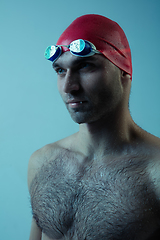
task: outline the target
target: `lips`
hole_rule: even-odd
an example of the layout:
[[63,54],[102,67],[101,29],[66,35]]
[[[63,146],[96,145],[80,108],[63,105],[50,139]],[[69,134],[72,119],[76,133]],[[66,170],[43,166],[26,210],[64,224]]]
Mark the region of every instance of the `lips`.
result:
[[80,103],[87,102],[85,100],[81,99],[71,99],[73,100],[68,100],[67,102],[68,104],[75,103]]
[[71,100],[67,101],[67,104],[72,108],[80,107],[81,106],[85,103],[87,102],[83,100],[72,99],[74,100]]

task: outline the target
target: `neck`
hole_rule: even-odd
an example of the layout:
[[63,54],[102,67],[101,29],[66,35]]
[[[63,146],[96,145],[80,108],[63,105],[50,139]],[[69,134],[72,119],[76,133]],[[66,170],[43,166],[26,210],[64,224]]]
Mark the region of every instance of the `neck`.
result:
[[[132,119],[128,110],[125,114],[117,116],[112,117],[104,118],[96,122],[90,123],[80,124],[80,128],[78,134],[78,139],[81,147],[87,155],[92,154],[103,154],[112,152],[119,151],[125,147],[127,143],[131,143],[133,141],[134,137],[136,134],[136,126]],[[124,117],[119,117],[122,116]]]

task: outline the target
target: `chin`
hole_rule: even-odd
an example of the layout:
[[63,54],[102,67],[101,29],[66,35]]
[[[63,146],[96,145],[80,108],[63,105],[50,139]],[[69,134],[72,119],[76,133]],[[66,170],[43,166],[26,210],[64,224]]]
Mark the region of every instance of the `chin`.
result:
[[95,117],[94,114],[88,114],[90,113],[85,114],[77,113],[75,114],[71,114],[71,117],[73,121],[79,124],[90,123],[92,123],[98,120],[97,114]]
[[88,122],[88,118],[82,114],[76,113],[74,114],[70,114],[73,121],[79,124],[86,123]]
[[80,124],[86,123],[88,122],[84,119],[72,117],[72,119],[75,123]]

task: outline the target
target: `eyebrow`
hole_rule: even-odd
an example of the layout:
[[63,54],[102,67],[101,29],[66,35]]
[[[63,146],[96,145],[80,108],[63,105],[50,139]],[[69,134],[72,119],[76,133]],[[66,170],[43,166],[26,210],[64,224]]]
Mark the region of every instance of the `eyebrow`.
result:
[[55,62],[53,62],[52,65],[53,68],[56,68],[60,66],[60,65]]
[[[88,61],[92,61],[96,62],[97,60],[98,59],[94,58],[94,54],[93,56],[85,57],[78,57],[77,59],[73,60],[72,65],[73,66],[75,66],[79,64],[80,63]],[[61,62],[60,64],[56,62],[55,61],[52,65],[53,68],[62,67],[62,66]]]

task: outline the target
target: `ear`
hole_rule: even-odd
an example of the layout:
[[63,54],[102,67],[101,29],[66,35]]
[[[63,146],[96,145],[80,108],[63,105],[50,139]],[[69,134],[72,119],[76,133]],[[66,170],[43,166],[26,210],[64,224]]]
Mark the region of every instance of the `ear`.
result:
[[127,97],[127,103],[129,101],[129,97],[131,88],[131,84],[132,80],[131,82],[131,76],[127,73],[122,70],[121,71],[121,82],[123,89],[124,92],[126,97]]
[[127,73],[125,71],[121,70],[121,81],[123,85],[125,85],[129,83],[131,83],[131,76]]

